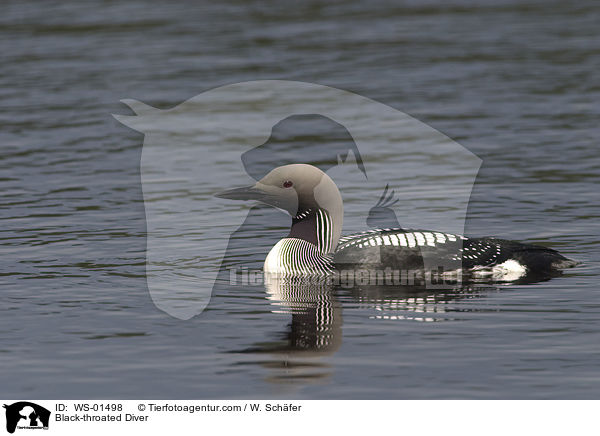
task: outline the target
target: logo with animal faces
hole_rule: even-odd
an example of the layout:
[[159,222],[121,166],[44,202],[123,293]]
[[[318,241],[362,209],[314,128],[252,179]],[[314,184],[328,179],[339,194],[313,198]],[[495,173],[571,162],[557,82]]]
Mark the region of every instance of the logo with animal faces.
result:
[[[135,100],[122,100],[135,112],[134,116],[114,115],[118,121],[144,134],[140,168],[147,228],[146,275],[150,296],[158,308],[179,319],[189,319],[205,310],[226,261],[242,267],[249,253],[263,260],[275,241],[286,234],[268,233],[274,228],[289,226],[289,217],[270,207],[245,207],[239,203],[222,201],[213,195],[231,187],[254,185],[274,168],[297,163],[311,164],[323,171],[335,182],[343,198],[343,234],[365,231],[369,226],[436,229],[462,235],[470,195],[481,160],[462,146],[429,126],[390,106],[345,90],[305,82],[266,80],[232,84],[209,90],[170,109],[158,109]],[[236,242],[241,243],[239,257],[234,251]],[[242,232],[252,226],[253,234]]]
[[35,403],[25,401],[21,401],[8,405],[4,405],[6,418],[6,429],[10,434],[14,433],[16,429],[48,429],[51,412],[45,408]]

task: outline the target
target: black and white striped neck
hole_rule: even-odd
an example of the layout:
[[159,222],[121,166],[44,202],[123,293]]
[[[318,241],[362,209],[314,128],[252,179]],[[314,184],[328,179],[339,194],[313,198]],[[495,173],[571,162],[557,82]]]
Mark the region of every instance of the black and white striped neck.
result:
[[286,275],[314,275],[327,274],[333,271],[332,258],[337,243],[332,218],[326,210],[319,208],[310,208],[304,210],[293,217],[289,235],[277,243],[270,251],[265,262],[265,272]]
[[292,224],[288,238],[294,238],[303,240],[315,245],[320,253],[325,254],[332,253],[337,245],[334,232],[332,219],[330,215],[326,210],[319,208],[309,208],[296,215],[292,220]]

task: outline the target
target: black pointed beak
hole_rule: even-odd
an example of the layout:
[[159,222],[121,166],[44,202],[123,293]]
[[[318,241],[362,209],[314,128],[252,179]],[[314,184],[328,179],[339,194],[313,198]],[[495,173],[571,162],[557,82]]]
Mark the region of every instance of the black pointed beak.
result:
[[266,194],[267,193],[253,186],[244,187],[236,188],[220,192],[214,195],[215,197],[233,200],[263,200]]

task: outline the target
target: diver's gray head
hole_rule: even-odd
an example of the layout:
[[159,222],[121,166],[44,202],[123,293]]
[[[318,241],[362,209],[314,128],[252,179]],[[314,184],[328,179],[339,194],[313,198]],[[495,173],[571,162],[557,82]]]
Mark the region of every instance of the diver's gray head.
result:
[[333,236],[336,243],[340,236],[343,223],[343,207],[341,195],[336,185],[330,177],[318,168],[307,164],[291,164],[275,168],[254,185],[245,187],[232,189],[216,194],[219,198],[238,200],[256,200],[283,210],[290,214],[294,219],[301,219],[305,213],[320,209],[328,212],[334,226]]

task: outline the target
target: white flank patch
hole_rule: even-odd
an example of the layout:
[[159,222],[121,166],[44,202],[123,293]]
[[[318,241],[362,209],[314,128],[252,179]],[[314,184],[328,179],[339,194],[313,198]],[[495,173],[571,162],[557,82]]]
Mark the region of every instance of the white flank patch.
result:
[[514,260],[510,259],[501,264],[497,265],[492,268],[492,277],[497,280],[508,281],[513,281],[518,279],[524,276],[526,272],[526,267],[522,265],[518,262]]

